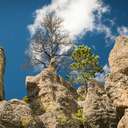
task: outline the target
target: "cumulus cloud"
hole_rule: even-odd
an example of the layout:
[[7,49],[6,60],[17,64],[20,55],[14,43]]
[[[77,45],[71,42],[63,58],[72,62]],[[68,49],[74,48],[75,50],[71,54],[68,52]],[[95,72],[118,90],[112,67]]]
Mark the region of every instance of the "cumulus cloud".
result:
[[[71,38],[71,39],[75,39],[75,37],[83,35],[86,35],[87,32],[94,32],[101,33],[105,35],[105,41],[107,42],[111,40],[114,40],[115,36],[112,31],[112,28],[115,24],[113,19],[104,19],[109,21],[109,25],[105,24],[104,20],[103,19],[104,14],[108,13],[110,12],[110,8],[109,6],[104,4],[102,0],[52,0],[50,4],[41,8],[36,10],[34,14],[34,20],[33,24],[29,25],[28,27],[31,37],[35,34],[37,30],[41,28],[41,23],[43,22],[45,14],[49,11],[50,11],[54,10],[57,16],[58,16],[63,19],[63,29],[70,33],[69,34]],[[62,46],[60,53],[61,54],[68,51],[69,49],[69,47]],[[118,32],[121,33],[125,31],[126,34],[126,29],[122,28],[118,28]],[[103,79],[105,75],[103,73],[98,76],[97,75],[97,79]],[[32,54],[29,56],[33,56],[32,51],[28,51]]]
[[35,15],[35,19],[33,24],[29,25],[29,27],[28,27],[31,34],[32,36],[36,31],[37,29],[41,27],[41,25],[40,25],[43,20],[43,17],[47,11],[51,10],[55,10],[56,14],[64,20],[63,25],[64,29],[68,31],[70,35],[70,37],[74,39],[74,38],[80,34],[84,34],[89,31],[97,30],[98,32],[105,33],[107,39],[108,38],[113,39],[113,36],[110,28],[102,23],[102,15],[107,12],[109,11],[109,7],[103,4],[104,3],[100,0],[52,0],[51,4],[47,6],[43,6],[41,9],[36,10]]
[[120,35],[124,35],[128,36],[128,27],[124,26],[120,26],[122,27],[118,27],[117,30]]

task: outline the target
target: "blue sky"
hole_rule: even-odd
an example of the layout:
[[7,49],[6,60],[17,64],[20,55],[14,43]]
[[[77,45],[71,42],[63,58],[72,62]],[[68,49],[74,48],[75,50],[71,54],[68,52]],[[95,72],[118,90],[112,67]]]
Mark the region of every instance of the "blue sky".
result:
[[[21,68],[24,63],[26,63],[26,58],[25,51],[27,48],[29,44],[30,34],[27,28],[28,25],[33,23],[34,19],[33,14],[35,10],[41,8],[41,7],[50,3],[50,1],[46,0],[21,0],[23,1],[17,0],[0,0],[0,47],[2,47],[5,49],[6,57],[6,62],[5,83],[5,91],[6,97],[7,99],[16,98],[21,98],[26,95],[25,83],[25,79],[26,75],[37,74],[32,70],[34,69],[24,70]],[[125,26],[125,33],[127,32],[128,20],[128,7],[127,9],[128,1],[126,0],[104,0],[104,3],[110,6],[111,11],[110,12],[103,15],[103,21],[105,25],[109,26],[110,21],[108,23],[106,19],[111,20],[113,20],[114,24],[111,28],[112,33],[116,36],[120,33],[118,31],[117,33],[117,28],[123,26]],[[88,32],[83,36],[84,38],[78,40],[78,41],[86,44],[93,48],[94,52],[100,55],[100,60],[103,67],[107,62],[108,56],[110,51],[113,46],[113,40],[106,41],[104,33],[100,33],[95,31],[91,31],[93,32]]]

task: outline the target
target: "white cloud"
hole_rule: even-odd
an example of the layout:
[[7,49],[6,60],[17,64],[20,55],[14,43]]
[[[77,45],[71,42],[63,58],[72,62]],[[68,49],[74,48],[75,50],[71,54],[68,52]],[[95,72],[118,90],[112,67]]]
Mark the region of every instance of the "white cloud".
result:
[[100,82],[104,83],[105,81],[105,79],[107,75],[110,71],[110,67],[106,64],[103,68],[103,72],[102,73],[98,73],[96,74],[96,78],[95,79]]
[[110,67],[106,64],[103,68],[103,69],[106,75],[107,74],[110,72]]
[[66,45],[68,46],[63,45],[60,45],[58,52],[59,55],[63,55],[63,54],[68,52],[72,47],[72,43],[71,45]]
[[124,35],[128,36],[128,27],[124,26],[120,26],[122,27],[118,27],[117,30],[120,35]]
[[[102,15],[103,14],[109,11],[109,7],[104,5],[102,1],[100,0],[52,0],[52,2],[50,5],[42,7],[41,9],[36,10],[35,15],[35,19],[33,24],[29,25],[29,29],[32,36],[40,26],[41,27],[40,25],[43,20],[43,17],[48,10],[55,10],[57,15],[62,18],[63,18],[64,22],[63,23],[64,29],[68,31],[70,34],[71,38],[73,38],[78,35],[82,33],[87,33],[85,32],[96,30],[102,33],[105,33],[106,37],[112,39],[112,34],[110,28],[103,24],[101,19]],[[95,12],[97,13],[94,13]]]
[[96,30],[100,33],[104,33],[105,35],[106,42],[111,41],[109,40],[114,40],[116,37],[112,32],[111,28],[103,24],[98,24]]
[[[38,9],[35,11],[35,15],[33,24],[29,25],[28,28],[30,32],[30,33],[32,37],[41,26],[41,24],[43,21],[43,19],[47,11],[52,10],[54,10],[58,16],[62,18],[64,20],[63,25],[64,29],[68,31],[70,34],[71,39],[75,39],[75,37],[80,35],[85,34],[88,32],[94,32],[101,33],[105,35],[105,40],[106,42],[110,42],[110,40],[114,40],[115,39],[115,35],[113,34],[112,29],[115,24],[114,20],[112,19],[105,19],[110,24],[109,26],[105,24],[103,20],[103,16],[104,14],[109,12],[110,10],[109,6],[105,5],[104,4],[102,0],[52,0],[51,4],[44,6],[40,9]],[[61,52],[60,53],[66,52],[69,48],[70,47],[63,47]],[[99,77],[96,77],[101,79],[104,78],[104,74],[99,74]],[[121,32],[121,28],[117,31]],[[126,31],[124,28],[123,31],[125,30],[126,33]],[[110,44],[108,43],[107,43],[108,45]],[[30,51],[29,51],[30,53],[32,52]],[[31,55],[32,57],[32,54]]]

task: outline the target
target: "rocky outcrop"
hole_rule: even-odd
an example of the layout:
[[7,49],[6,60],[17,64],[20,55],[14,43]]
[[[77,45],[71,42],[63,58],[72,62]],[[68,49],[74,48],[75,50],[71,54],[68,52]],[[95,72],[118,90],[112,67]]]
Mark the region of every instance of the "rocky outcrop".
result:
[[93,81],[89,83],[88,92],[86,97],[83,112],[84,110],[84,115],[87,119],[87,121],[92,128],[94,127],[95,128],[117,128],[117,114],[116,109],[112,104],[111,100],[108,97],[105,91],[104,87],[95,81]]
[[[36,104],[41,103],[43,103],[39,105],[42,110],[43,113],[43,111],[47,112],[60,111],[58,110],[64,111],[65,114],[71,114],[71,113],[76,111],[77,107],[77,104],[75,100],[77,96],[76,90],[67,83],[60,77],[55,75],[55,73],[50,71],[49,69],[50,68],[46,69],[41,73],[38,75],[34,77],[27,77],[26,81],[27,85],[27,87],[28,95],[30,99],[30,105],[31,103],[32,107],[35,107],[35,103],[32,102],[36,102]],[[36,111],[36,107],[35,110],[33,111]]]
[[[30,106],[32,109],[33,113],[39,117],[44,123],[48,128],[61,128],[63,124],[64,126],[62,127],[67,128],[76,128],[75,125],[77,125],[77,128],[79,128],[78,125],[79,124],[77,120],[77,123],[72,123],[74,120],[72,115],[76,113],[78,108],[78,105],[76,100],[77,98],[77,93],[75,89],[69,84],[63,80],[60,76],[57,76],[55,72],[53,67],[49,66],[48,68],[43,70],[39,75],[32,77],[34,76],[30,76],[26,78],[26,80],[28,95],[30,99]],[[69,124],[67,123],[70,119],[70,122]]]
[[26,79],[27,90],[28,96],[26,96],[24,100],[19,100],[15,99],[7,101],[3,100],[4,95],[3,90],[3,84],[4,62],[5,64],[4,54],[2,48],[0,51],[0,100],[1,98],[0,105],[0,128],[128,128],[128,37],[122,36],[117,38],[115,45],[110,54],[109,58],[109,62],[111,70],[110,74],[106,77],[105,87],[98,82],[93,80],[87,84],[88,89],[84,86],[79,87],[76,91],[69,83],[64,81],[64,79],[56,74],[55,69],[55,60],[51,61],[49,67],[45,69],[39,74],[35,76],[28,76]]
[[5,63],[5,58],[4,51],[1,47],[0,49],[0,100],[4,99],[4,77]]
[[80,86],[77,90],[78,97],[78,101],[85,101],[85,98],[87,94],[87,87],[84,85]]
[[119,36],[116,40],[116,41],[115,45],[110,54],[109,59],[109,63],[111,71],[111,72],[108,76],[106,80],[106,91],[109,97],[113,103],[113,104],[117,109],[118,114],[118,118],[120,121],[118,125],[118,128],[127,128],[128,126],[127,122],[128,122],[127,114],[128,102],[128,37],[124,36]]
[[110,69],[112,73],[119,72],[126,74],[128,74],[128,37],[124,36],[119,36],[116,40],[114,48],[112,49],[109,57],[109,61]]
[[106,89],[109,97],[113,102],[114,106],[118,107],[119,108],[124,108],[124,109],[128,107],[128,76],[119,72],[115,73],[111,73],[107,79],[106,84]]
[[128,128],[128,109],[125,109],[125,113],[121,120],[120,120],[117,128]]
[[28,76],[26,79],[28,97],[25,97],[24,101],[15,99],[7,101],[4,100],[0,102],[0,127],[5,128],[95,128],[112,128],[110,127],[116,128],[117,120],[116,114],[116,110],[107,96],[105,92],[104,87],[95,81],[90,82],[88,85],[88,91],[86,86],[82,86],[76,90],[69,83],[65,82],[62,77],[56,75],[55,68],[50,64],[48,68],[44,69],[41,73],[35,76]]
[[107,78],[106,83],[106,89],[109,96],[113,102],[116,107],[120,107],[127,108],[128,106],[128,37],[122,36],[121,36],[117,38],[115,45],[110,54],[109,61],[111,72]]
[[32,112],[28,105],[24,102],[19,100],[13,99],[14,100],[6,101],[1,101],[0,104],[0,128],[44,128],[44,127],[43,123],[39,120],[39,117],[38,119],[34,117],[33,118]]

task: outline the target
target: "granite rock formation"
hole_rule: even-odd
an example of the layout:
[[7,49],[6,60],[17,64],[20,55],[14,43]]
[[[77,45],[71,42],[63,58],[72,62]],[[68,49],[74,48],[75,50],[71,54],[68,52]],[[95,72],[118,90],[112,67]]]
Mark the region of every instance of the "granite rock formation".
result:
[[4,51],[1,47],[0,50],[0,100],[3,100],[4,98],[4,77],[5,63],[5,58]]
[[104,86],[100,85],[101,84],[95,81],[93,81],[89,83],[87,97],[86,95],[85,101],[84,108],[83,106],[84,115],[87,119],[88,122],[92,128],[94,127],[95,128],[117,128],[117,114],[116,109],[112,104],[111,100],[108,97],[105,91]]
[[[45,69],[38,75],[34,77],[28,76],[26,79],[28,95],[30,99],[30,104],[32,105],[32,109],[34,107],[38,107],[39,106],[35,106],[35,104],[41,103],[43,104],[39,104],[40,108],[41,108],[40,110],[47,112],[52,112],[59,111],[59,110],[63,111],[68,114],[70,114],[76,111],[77,107],[77,102],[73,99],[76,99],[77,95],[77,93],[75,89],[69,84],[64,81],[61,77],[55,75],[51,68],[46,68],[48,69]],[[36,110],[36,108],[34,110],[34,111],[40,111],[39,110],[39,108]],[[40,115],[41,113],[39,112],[39,113]]]
[[128,128],[128,109],[125,109],[124,115],[123,116],[120,121],[119,120],[118,127],[116,128]]
[[106,80],[106,91],[109,97],[113,103],[113,104],[116,108],[118,113],[118,119],[120,120],[118,126],[118,128],[128,128],[127,108],[128,108],[128,37],[124,36],[119,36],[116,40],[116,41],[115,45],[110,54],[109,59],[109,63],[111,71],[111,72],[108,76]]
[[109,61],[110,69],[112,73],[119,72],[124,74],[128,74],[128,37],[124,36],[121,36],[117,37],[114,47],[111,51],[110,55],[109,56]]
[[27,104],[23,101],[15,99],[8,101],[1,101],[0,104],[0,128],[45,128],[43,124],[39,119],[39,118],[33,116],[32,112],[28,105],[29,104]]
[[65,126],[67,128],[74,128],[74,127],[79,124],[74,122],[71,126],[71,124],[66,124],[66,120],[71,120],[71,118],[73,122],[72,115],[77,112],[78,106],[77,101],[74,99],[77,99],[77,93],[75,89],[69,84],[66,82],[60,77],[55,74],[54,69],[53,67],[49,66],[48,68],[43,70],[39,75],[32,77],[34,76],[28,76],[26,79],[26,80],[28,95],[30,99],[30,106],[34,113],[36,115],[42,119],[42,120],[48,128],[61,128],[61,123],[65,123]]
[[95,82],[89,83],[89,87],[88,92],[85,96],[85,100],[84,100],[82,105],[79,105],[79,94],[77,90],[73,88],[70,84],[64,81],[61,77],[56,75],[53,68],[49,66],[47,69],[45,69],[39,74],[35,76],[27,76],[26,80],[28,95],[29,102],[27,103],[21,100],[13,99],[14,100],[4,101],[4,100],[0,102],[0,127],[7,128],[93,128],[95,125],[95,128],[109,128],[110,125],[116,125],[116,111],[109,100],[104,90],[103,86],[100,85]]
[[128,106],[128,75],[128,37],[122,36],[121,36],[117,38],[115,45],[110,54],[109,59],[109,63],[111,71],[111,72],[107,78],[106,83],[106,89],[108,93],[109,96],[113,102],[115,106],[120,107],[127,108]]
[[0,51],[0,99],[1,97],[0,106],[0,128],[128,128],[128,37],[121,36],[117,38],[115,45],[110,54],[109,59],[109,63],[111,71],[106,78],[105,87],[96,81],[94,80],[88,83],[88,90],[83,86],[77,89],[75,89],[67,82],[61,77],[56,74],[54,66],[51,64],[39,74],[35,76],[26,76],[26,82],[28,95],[25,100],[20,100],[14,99],[7,101],[2,99],[4,98],[3,87],[3,78],[5,58],[2,48]]

